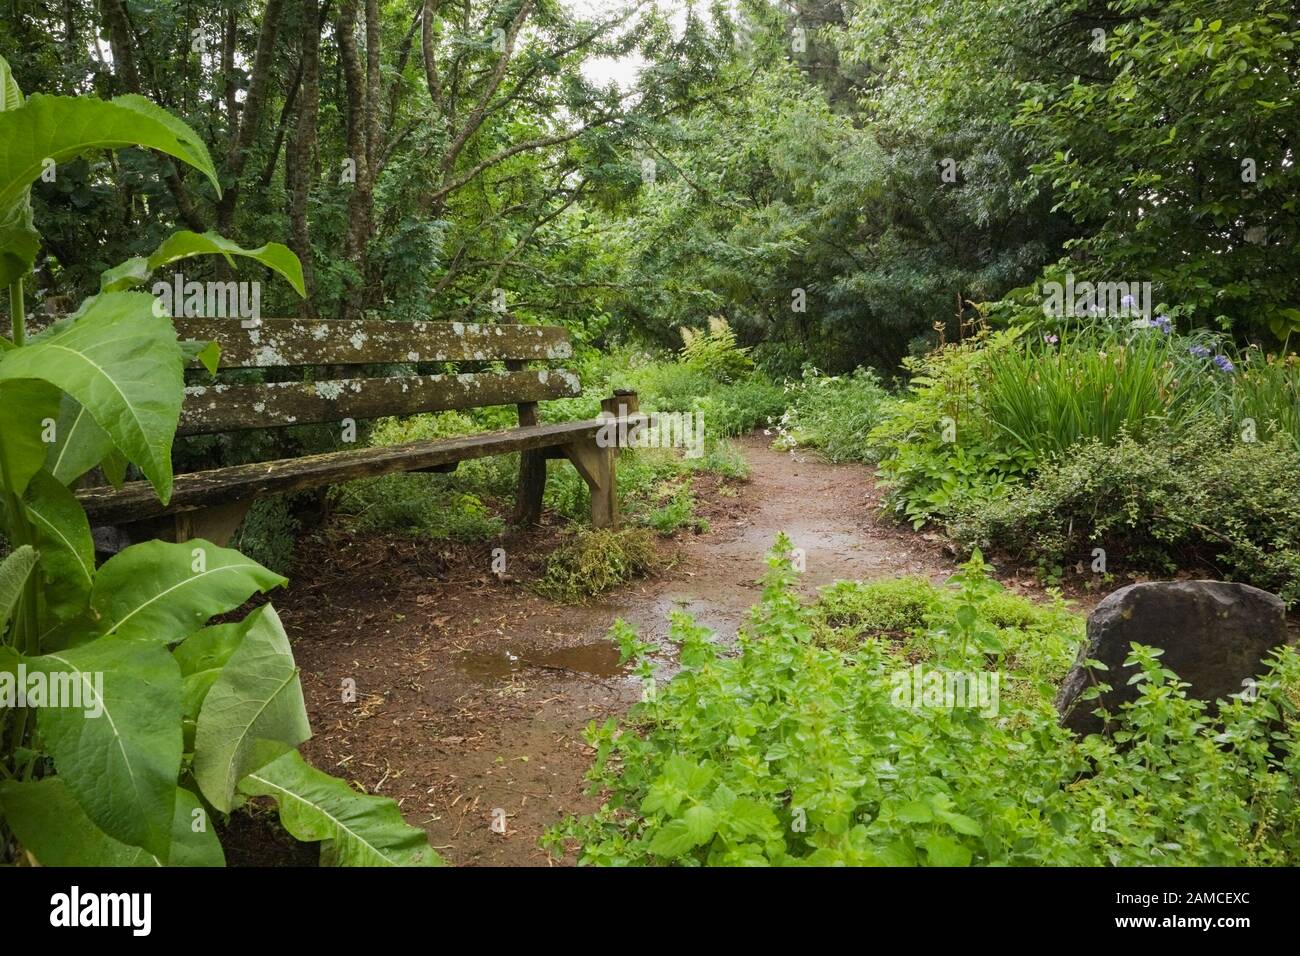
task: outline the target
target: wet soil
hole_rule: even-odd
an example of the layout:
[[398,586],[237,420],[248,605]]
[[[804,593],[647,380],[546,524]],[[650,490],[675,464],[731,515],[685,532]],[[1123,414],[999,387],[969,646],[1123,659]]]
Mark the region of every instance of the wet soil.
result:
[[[752,472],[745,483],[697,478],[696,494],[710,530],[663,544],[668,569],[581,606],[558,605],[536,596],[527,586],[562,532],[554,525],[470,548],[402,538],[350,538],[335,528],[305,543],[291,590],[275,600],[292,639],[315,735],[302,749],[314,765],[398,801],[408,822],[426,828],[443,858],[460,865],[555,865],[537,843],[544,830],[568,814],[593,810],[598,802],[583,792],[592,754],[581,734],[588,723],[624,712],[641,694],[604,635],[618,617],[629,621],[644,639],[665,645],[668,612],[684,609],[725,639],[733,636],[757,598],[766,553],[780,531],[806,554],[801,586],[808,594],[834,580],[917,574],[940,582],[956,568],[939,535],[919,535],[881,517],[872,472],[867,466],[827,464],[809,453],[777,451],[758,433],[739,442]],[[507,551],[507,574],[491,573],[491,548],[501,545]]]

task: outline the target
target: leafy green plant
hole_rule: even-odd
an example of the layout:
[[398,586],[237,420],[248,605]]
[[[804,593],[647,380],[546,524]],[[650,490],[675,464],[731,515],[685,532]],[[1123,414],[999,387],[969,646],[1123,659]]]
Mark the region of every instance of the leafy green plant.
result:
[[695,516],[695,498],[688,480],[680,484],[663,486],[660,494],[668,499],[647,513],[644,518],[645,523],[663,536],[670,536],[679,529],[686,527],[692,527],[702,531],[708,526]]
[[729,437],[743,435],[776,421],[785,411],[789,397],[786,389],[756,374],[730,384],[715,387],[695,400],[692,411],[702,416],[707,435],[715,437]]
[[484,540],[500,535],[504,528],[504,521],[492,512],[480,497],[472,492],[459,490],[467,482],[452,482],[440,475],[398,474],[350,483],[337,492],[339,513],[352,525],[360,529],[426,536],[433,539]]
[[1279,435],[1289,438],[1295,448],[1300,452],[1300,358],[1293,354],[1281,356],[1271,355],[1266,356],[1252,349],[1239,361],[1239,374],[1232,377],[1232,387],[1226,391],[1227,405],[1222,412],[1230,417],[1240,437],[1243,431],[1253,430],[1256,437],[1263,439]]
[[875,460],[867,436],[880,421],[887,394],[874,372],[860,368],[848,376],[822,376],[809,369],[801,381],[791,387],[788,408],[779,423],[781,434],[779,444],[786,446],[806,446],[816,448],[831,462]]
[[177,233],[154,253],[105,272],[101,292],[86,299],[72,315],[28,339],[22,285],[39,249],[27,193],[47,157],[62,162],[95,148],[141,145],[160,150],[200,170],[220,193],[219,177],[194,131],[139,96],[102,100],[35,95],[24,102],[0,58],[0,284],[8,284],[13,339],[0,339],[0,526],[14,549],[0,565],[0,742],[0,847],[16,846],[22,860],[48,865],[220,865],[225,861],[211,816],[229,813],[249,797],[271,796],[287,828],[303,839],[323,841],[322,860],[343,863],[436,863],[424,833],[406,826],[391,801],[367,797],[303,764],[295,749],[311,734],[290,643],[272,605],[265,604],[235,622],[204,626],[286,580],[230,549],[199,539],[180,544],[155,541],[131,546],[97,567],[90,527],[71,487],[94,466],[120,482],[127,462],[137,466],[165,503],[172,489],[171,449],[182,402],[185,365],[194,357],[213,360],[209,343],[183,343],[153,297],[135,290],[155,267],[195,254],[247,255],[284,275],[302,294],[302,272],[290,250],[274,244],[247,251],[217,236]]
[[1008,448],[1004,438],[990,422],[983,404],[983,386],[990,357],[1016,348],[1016,331],[986,333],[959,345],[947,346],[921,357],[905,359],[904,364],[912,374],[907,393],[882,405],[881,420],[866,438],[878,460],[886,506],[918,528],[965,502],[997,498],[1013,485],[1030,469],[1029,455],[1022,449]]
[[1243,442],[1236,424],[1204,419],[1189,428],[1185,436],[1161,434],[1143,442],[1124,435],[1112,447],[1089,441],[1073,447],[1065,457],[1049,462],[1030,482],[998,500],[958,510],[949,528],[963,544],[983,546],[1041,566],[1091,564],[1093,547],[1105,546],[1109,569],[1171,573],[1179,567],[1208,566],[1217,572],[1279,593],[1292,605],[1300,599],[1300,458],[1288,435]]
[[[1255,700],[1229,700],[1214,718],[1158,660],[1159,650],[1134,646],[1141,697],[1122,711],[1120,735],[1079,740],[1060,727],[1050,687],[1022,670],[1011,654],[995,653],[992,660],[1023,688],[1001,699],[996,715],[942,701],[914,706],[898,696],[897,675],[919,665],[939,673],[987,667],[989,649],[961,637],[995,630],[993,607],[999,598],[977,563],[968,564],[953,596],[956,631],[931,637],[931,655],[916,647],[906,656],[881,637],[869,635],[850,651],[832,650],[817,640],[816,614],[795,595],[788,540],[779,538],[771,554],[764,593],[733,650],[684,614],[672,615],[670,635],[679,647],[680,670],[634,708],[626,721],[589,725],[586,736],[597,754],[588,780],[607,795],[600,809],[551,829],[543,843],[554,848],[576,843],[580,862],[591,865],[1007,865],[1292,864],[1300,857],[1296,759],[1300,747],[1293,696],[1300,681],[1300,659],[1292,649],[1277,650]],[[612,635],[648,669],[643,645],[625,625]]]
[[295,513],[295,501],[302,501],[303,495],[281,495],[261,498],[256,501],[231,540],[232,547],[271,570],[287,575],[292,568],[296,552],[297,539],[303,525]]

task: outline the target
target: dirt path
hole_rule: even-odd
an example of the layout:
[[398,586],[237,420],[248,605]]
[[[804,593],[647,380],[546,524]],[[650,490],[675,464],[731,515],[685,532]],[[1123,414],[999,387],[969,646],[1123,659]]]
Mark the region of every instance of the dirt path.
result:
[[[751,468],[750,481],[710,493],[701,501],[711,529],[680,544],[677,563],[668,571],[579,608],[550,604],[516,581],[499,581],[489,573],[489,549],[445,553],[435,544],[394,539],[322,541],[302,562],[290,594],[276,600],[293,639],[316,737],[303,749],[315,764],[398,800],[408,821],[427,828],[444,858],[459,864],[545,865],[549,860],[536,843],[543,830],[566,815],[596,806],[582,791],[591,755],[581,736],[586,723],[626,710],[637,698],[640,686],[617,667],[617,653],[604,636],[616,617],[627,619],[647,639],[664,642],[667,612],[680,608],[729,638],[758,597],[765,553],[782,530],[806,553],[805,590],[839,579],[919,574],[941,581],[954,568],[939,543],[879,521],[870,469],[771,450],[759,434],[740,443]],[[545,554],[555,536],[544,530],[505,542],[510,556]],[[354,681],[356,700],[343,699]],[[506,833],[492,825],[504,815]]]

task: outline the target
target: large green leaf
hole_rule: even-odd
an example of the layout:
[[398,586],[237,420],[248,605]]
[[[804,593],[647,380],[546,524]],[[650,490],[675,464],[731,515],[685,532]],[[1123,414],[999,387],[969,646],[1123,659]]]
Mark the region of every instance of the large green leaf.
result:
[[24,348],[11,350],[0,357],[0,381],[37,378],[51,383],[81,402],[127,458],[139,466],[164,501],[169,498],[172,484],[171,448],[183,398],[183,356],[168,316],[155,314],[153,297],[142,293],[110,293],[89,298],[75,317],[59,323]]
[[0,210],[0,288],[13,284],[29,274],[40,248],[40,236],[35,227],[29,193],[29,189],[7,207]]
[[254,593],[286,584],[287,580],[231,549],[222,548],[200,538],[180,544],[152,541],[131,546],[105,562],[96,575],[90,606],[99,616],[103,633],[170,644],[181,640],[203,626],[210,617],[237,608]]
[[59,775],[36,781],[8,780],[0,784],[0,804],[6,820],[22,847],[44,867],[115,867],[145,865],[151,858],[147,851],[115,840],[96,826],[85,813]]
[[74,648],[24,660],[29,671],[40,670],[49,675],[65,674],[81,688],[83,707],[37,707],[39,732],[61,778],[91,820],[109,835],[122,842],[142,847],[164,862],[168,859],[182,751],[181,718],[181,680],[177,665],[163,644],[103,638]]
[[183,684],[183,711],[186,718],[196,720],[208,691],[246,635],[248,628],[246,621],[209,626],[191,635],[173,650],[173,655],[180,667]]
[[0,644],[0,674],[9,674],[16,677],[17,673],[17,668],[20,661],[20,655],[11,647]]
[[52,384],[35,379],[0,382],[0,453],[0,477],[6,479],[10,491],[21,496],[32,476],[44,465],[51,444],[44,439],[57,436],[57,423],[61,394]]
[[101,274],[101,292],[123,290],[140,286],[156,269],[187,258],[202,255],[222,255],[233,268],[235,256],[250,258],[272,269],[287,279],[300,296],[306,296],[301,264],[297,257],[288,247],[278,243],[269,243],[253,249],[247,249],[213,232],[200,234],[190,231],[179,231],[163,241],[153,253],[146,257],[134,257]]
[[[18,199],[0,210],[0,287],[6,287],[24,276],[29,272],[39,250],[40,237],[34,227],[29,186]],[[0,55],[0,113],[16,109],[23,104],[23,97],[8,62]]]
[[23,102],[5,63],[0,80],[5,87],[4,105],[9,106],[18,94],[14,108],[0,110],[0,288],[8,285],[29,273],[39,249],[39,234],[33,229],[30,204],[30,185],[44,170],[46,161],[63,162],[93,149],[139,145],[162,151],[204,172],[220,195],[220,184],[210,156],[201,138],[179,119],[139,95],[125,95],[108,102],[91,97],[66,97],[35,94]]
[[86,608],[92,588],[95,571],[94,545],[86,515],[73,493],[45,470],[32,478],[25,499],[25,507],[36,538],[35,544],[40,554],[40,564],[45,576],[44,600],[47,610],[61,621],[79,614]]
[[48,447],[45,466],[61,484],[70,485],[100,463],[114,448],[112,440],[96,422],[88,410],[69,395],[63,394],[57,420],[56,441]]
[[[58,775],[36,781],[6,781],[0,784],[0,808],[23,848],[45,867],[95,867],[162,866],[161,860],[144,849],[119,842],[100,830],[86,815]],[[214,830],[204,815],[196,825],[195,811],[205,814],[197,797],[189,791],[177,788],[169,866],[225,866],[224,854]]]
[[12,73],[11,67],[4,57],[0,55],[0,112],[16,109],[23,104],[23,97],[20,89]]
[[229,813],[236,786],[245,776],[308,739],[311,732],[298,675],[289,642],[274,608],[268,604],[250,613],[241,625],[244,636],[207,693],[198,716],[193,767],[194,777],[206,799],[217,809]]
[[6,626],[20,598],[24,584],[36,564],[38,556],[36,551],[29,545],[23,545],[8,555],[0,565],[0,638],[4,636]]
[[158,150],[201,170],[220,194],[219,177],[203,140],[181,120],[139,95],[127,94],[106,102],[92,97],[52,96],[38,93],[30,96],[20,108],[0,113],[0,209],[8,208],[39,175],[47,158],[59,163],[100,147],[112,149],[138,145]]
[[171,850],[166,865],[173,867],[221,867],[225,865],[224,853],[218,836],[206,809],[195,794],[184,788],[177,788]]
[[425,831],[406,825],[394,800],[359,794],[345,782],[309,766],[296,751],[292,751],[249,775],[240,783],[240,790],[251,796],[270,796],[277,802],[281,822],[292,835],[302,841],[322,841],[321,865],[346,866],[440,866],[443,861],[430,846]]

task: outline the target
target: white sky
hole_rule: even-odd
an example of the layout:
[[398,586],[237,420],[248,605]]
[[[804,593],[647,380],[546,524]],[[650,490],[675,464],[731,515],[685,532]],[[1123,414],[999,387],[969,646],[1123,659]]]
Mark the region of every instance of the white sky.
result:
[[[603,85],[612,80],[623,89],[627,89],[633,85],[640,70],[646,63],[638,54],[620,58],[603,57],[588,59],[582,66],[583,75],[592,82]],[[620,0],[563,0],[564,6],[577,15],[597,20],[615,14],[626,5]],[[654,0],[654,5],[666,13],[676,36],[680,37],[684,28],[689,0]]]

